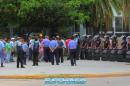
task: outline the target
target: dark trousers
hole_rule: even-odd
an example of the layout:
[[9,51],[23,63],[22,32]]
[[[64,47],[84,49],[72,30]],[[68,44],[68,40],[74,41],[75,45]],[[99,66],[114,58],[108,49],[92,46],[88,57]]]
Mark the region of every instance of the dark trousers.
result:
[[85,49],[84,54],[85,52],[85,59],[89,58],[88,57],[88,49]]
[[70,60],[70,53],[68,48],[67,51],[67,60]]
[[50,52],[51,60],[51,64],[54,65],[54,60],[56,60],[56,64],[59,65],[59,61],[58,50],[53,51],[55,52]]
[[26,65],[26,58],[27,60],[26,52],[24,52],[23,55],[23,64]]
[[70,58],[71,64],[72,66],[76,65],[76,49],[70,49]]
[[50,56],[50,51],[49,47],[44,47],[44,59],[46,62],[50,62],[51,61]]
[[4,59],[4,55],[1,51],[0,54],[0,59],[1,67],[3,67]]
[[85,58],[85,49],[83,48],[81,48],[80,57],[81,60],[84,60]]
[[33,66],[37,65],[38,67],[38,53],[39,55],[38,51],[34,51],[36,52],[33,52]]
[[29,48],[29,60],[32,60],[33,53],[31,48]]
[[22,53],[18,53],[17,62],[17,66],[19,69],[19,65],[20,63],[22,68],[23,66],[23,54]]
[[63,63],[64,59],[63,58],[63,48],[59,48],[58,50],[59,62]]
[[14,56],[14,51],[11,51],[11,56],[10,61],[13,62],[14,62],[14,58],[13,60]]

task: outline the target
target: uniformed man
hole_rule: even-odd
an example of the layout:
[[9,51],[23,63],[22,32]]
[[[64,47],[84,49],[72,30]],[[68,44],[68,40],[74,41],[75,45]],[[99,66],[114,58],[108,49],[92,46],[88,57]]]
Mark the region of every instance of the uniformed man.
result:
[[123,58],[127,57],[126,56],[127,49],[127,45],[126,36],[125,36],[121,39],[123,40],[121,44],[121,48],[123,52]]
[[23,59],[23,64],[26,65],[27,55],[27,51],[28,53],[29,48],[26,41],[25,40],[24,38],[23,41],[22,46],[24,55],[22,56],[24,56]]
[[23,65],[23,59],[24,55],[23,57],[24,54],[22,46],[23,39],[21,38],[19,38],[16,45],[17,47],[17,68],[19,68],[19,64],[21,64],[21,68],[25,68]]
[[76,55],[77,51],[76,53],[77,49],[76,51],[77,47],[77,42],[75,41],[73,35],[71,39],[71,40],[68,45],[70,56],[71,66],[75,66],[74,65],[76,66]]
[[44,59],[46,62],[50,62],[51,61],[50,56],[49,44],[50,44],[49,36],[45,36],[45,39],[43,39],[42,43],[44,47]]
[[128,41],[127,45],[128,44],[127,46],[129,51],[130,51],[130,36],[128,36],[128,38],[127,36]]
[[117,38],[118,37],[114,36],[112,38],[112,44],[111,42],[112,47],[111,45],[112,49],[117,49],[118,44],[117,46],[118,43]]
[[52,39],[49,44],[50,53],[51,57],[51,64],[54,65],[54,60],[56,60],[56,65],[59,65],[59,58],[57,49],[58,47],[58,43],[55,39],[55,37],[52,37]]
[[104,48],[102,56],[102,60],[106,61],[109,60],[110,54],[109,50],[110,48],[110,41],[109,36],[105,36],[104,39],[105,37],[104,43],[103,50]]
[[84,54],[88,53],[87,52],[86,50],[87,46],[86,48],[87,44],[87,36],[84,36],[82,40],[81,41],[80,46],[81,50],[80,55],[80,59],[83,60],[88,56]]
[[30,36],[29,39],[29,60],[32,60],[33,55],[33,51],[32,51],[34,43],[34,40],[32,36]]
[[77,47],[76,54],[76,59],[79,60],[80,50],[80,45],[79,34],[74,34],[74,41],[78,42],[77,43]]
[[58,50],[59,62],[63,63],[64,62],[63,55],[63,49],[64,45],[61,39],[61,37],[57,37],[58,46]]
[[100,52],[101,48],[101,40],[99,35],[98,34],[95,38],[95,40],[93,40],[93,46],[94,50],[93,57],[94,60],[100,60],[101,54]]
[[87,43],[88,53],[88,58],[86,59],[91,60],[92,60],[92,51],[93,45],[92,47],[93,41],[92,36],[90,35],[88,35]]
[[101,40],[99,36],[97,36],[95,43],[96,50],[97,49],[99,49],[101,44]]
[[37,36],[35,36],[35,38],[33,48],[33,66],[38,66],[38,59],[39,51],[40,43]]
[[4,52],[5,48],[4,50],[5,47],[3,41],[2,43],[2,39],[0,39],[0,61],[1,67],[4,67],[3,62],[4,64]]
[[104,49],[109,49],[110,47],[110,43],[109,36],[105,36],[104,47]]

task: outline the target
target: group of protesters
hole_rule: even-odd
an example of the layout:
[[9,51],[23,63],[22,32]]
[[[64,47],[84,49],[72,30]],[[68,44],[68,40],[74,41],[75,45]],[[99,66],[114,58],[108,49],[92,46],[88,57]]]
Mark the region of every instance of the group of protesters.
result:
[[[45,63],[50,63],[53,65],[59,65],[64,62],[64,57],[66,52],[67,59],[70,60],[71,66],[76,66],[76,60],[80,59],[81,60],[86,60],[84,59],[90,60],[94,59],[95,60],[99,60],[102,58],[103,60],[107,60],[109,56],[110,57],[113,57],[109,55],[111,54],[110,53],[114,56],[116,56],[118,54],[118,50],[119,52],[123,57],[121,58],[126,58],[127,52],[129,50],[130,44],[130,38],[129,38],[125,36],[120,37],[120,38],[114,35],[115,36],[110,37],[107,35],[103,36],[99,35],[94,36],[90,35],[86,35],[81,37],[79,35],[75,34],[71,37],[69,37],[65,40],[63,37],[57,36],[48,37],[47,35],[43,37],[42,35],[36,34],[35,35],[31,35],[27,38],[26,39],[22,37],[8,38],[0,38],[0,59],[1,67],[4,67],[4,63],[14,62],[15,60],[16,59],[13,57],[17,57],[16,62],[17,63],[16,66],[17,68],[22,67],[20,68],[25,68],[25,65],[27,65],[27,61],[30,60],[32,61],[32,66],[38,66],[40,61],[47,62]],[[113,58],[117,58],[115,57],[114,57],[110,59],[113,60]]]

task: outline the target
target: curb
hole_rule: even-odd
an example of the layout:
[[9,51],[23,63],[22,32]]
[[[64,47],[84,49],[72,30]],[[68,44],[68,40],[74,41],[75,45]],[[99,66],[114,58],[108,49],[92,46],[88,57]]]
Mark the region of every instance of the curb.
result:
[[0,79],[38,79],[53,78],[101,78],[116,77],[121,77],[130,76],[130,73],[111,73],[107,74],[42,74],[28,75],[0,75]]

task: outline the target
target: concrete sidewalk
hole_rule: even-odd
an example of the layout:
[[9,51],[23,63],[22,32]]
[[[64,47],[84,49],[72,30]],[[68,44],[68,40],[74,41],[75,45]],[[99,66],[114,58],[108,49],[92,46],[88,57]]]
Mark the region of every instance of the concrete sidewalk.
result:
[[17,78],[22,79],[24,78],[31,79],[29,78],[38,79],[52,77],[84,77],[90,78],[101,77],[113,77],[126,76],[130,76],[130,63],[118,62],[101,61],[94,61],[80,60],[78,61],[77,62],[77,66],[72,67],[71,65],[70,67],[70,61],[66,61],[58,66],[56,65],[53,66],[49,63],[40,62],[38,67],[36,66],[32,66],[32,62],[27,62],[26,68],[22,69],[20,68],[16,68],[16,63],[10,63],[6,64],[4,68],[0,68],[0,78],[9,78],[13,79]]

